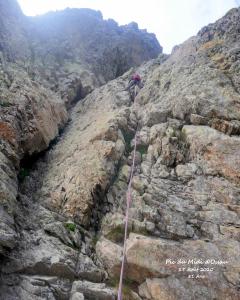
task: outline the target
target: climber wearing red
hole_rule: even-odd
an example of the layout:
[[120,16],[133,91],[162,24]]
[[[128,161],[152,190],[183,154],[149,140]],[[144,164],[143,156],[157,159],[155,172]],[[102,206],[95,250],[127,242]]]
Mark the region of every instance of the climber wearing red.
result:
[[140,88],[142,88],[141,78],[139,74],[135,73],[135,75],[134,73],[129,81],[129,82],[128,86],[126,90],[129,90],[132,86],[136,86],[136,85]]
[[127,88],[124,90],[129,92],[131,101],[134,102],[134,100],[137,95],[139,91],[143,86],[142,81],[141,83],[141,78],[139,74],[135,73],[135,75],[134,73],[129,81]]
[[132,80],[136,80],[134,81],[139,82],[141,81],[141,78],[139,74],[135,74],[132,76]]

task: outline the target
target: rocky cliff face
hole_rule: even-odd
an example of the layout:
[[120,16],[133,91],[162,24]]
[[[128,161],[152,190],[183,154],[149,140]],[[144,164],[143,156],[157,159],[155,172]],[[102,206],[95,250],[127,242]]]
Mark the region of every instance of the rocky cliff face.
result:
[[[96,88],[72,109],[67,127],[51,148],[30,167],[24,159],[18,183],[15,169],[23,153],[31,153],[45,148],[56,133],[58,125],[67,121],[66,99],[59,97],[61,87],[57,78],[55,90],[50,91],[51,84],[47,82],[43,71],[37,68],[36,74],[42,79],[36,83],[31,79],[25,82],[28,113],[33,111],[43,137],[50,136],[39,145],[40,136],[34,138],[35,127],[17,127],[14,132],[10,126],[19,119],[28,120],[28,114],[11,114],[8,106],[2,107],[4,115],[11,116],[11,121],[2,122],[1,141],[1,193],[2,197],[0,251],[2,257],[1,272],[0,299],[8,300],[17,299],[115,299],[121,261],[126,193],[133,156],[133,137],[138,132],[136,163],[134,175],[126,258],[126,269],[124,283],[124,299],[162,300],[167,299],[239,299],[240,246],[239,215],[240,187],[239,135],[240,129],[240,84],[239,80],[240,56],[240,9],[233,9],[225,17],[201,30],[197,35],[176,48],[170,56],[163,55],[140,66],[138,71],[144,79],[144,86],[132,104],[128,94],[124,89],[132,70],[100,87]],[[95,56],[88,57],[85,49],[78,49],[74,46],[66,53],[75,58],[65,57],[63,66],[59,66],[53,57],[48,58],[53,71],[61,71],[72,61],[79,75],[80,63],[87,69],[87,58],[92,60],[86,72],[93,72],[101,84],[100,75],[103,82],[117,75],[112,67],[107,67],[102,74],[98,71]],[[58,27],[52,32],[44,31],[35,35],[47,40],[46,48],[37,46],[37,57],[42,57],[40,53],[53,48],[52,37],[57,36],[60,58],[64,53],[64,43],[58,35],[63,30],[60,12],[56,16]],[[50,14],[33,22],[49,25],[54,17]],[[39,113],[46,117],[50,110],[55,118],[42,123]],[[15,133],[33,137],[19,144]],[[133,28],[118,28],[124,40]],[[138,63],[138,57],[132,56],[130,48],[127,57],[133,64]],[[70,10],[63,21],[68,24],[69,13],[74,16],[79,12]],[[100,22],[101,16],[96,12],[91,23]],[[92,51],[99,51],[100,61],[105,56],[101,47],[95,50],[90,47]],[[79,40],[88,41],[88,36],[79,35]],[[21,105],[22,87],[17,99]],[[122,39],[114,38],[113,43],[122,43]],[[82,12],[85,16],[93,13],[87,10]],[[12,94],[11,86],[3,90]],[[98,30],[109,26],[109,20]],[[63,26],[67,33],[74,29]],[[41,98],[35,97],[29,93],[37,93]],[[43,127],[50,122],[55,125]],[[80,56],[86,59],[79,63]],[[69,84],[64,90],[69,93]],[[21,76],[16,72],[16,80]],[[79,21],[76,17],[76,29]],[[30,30],[36,30],[36,24]]]
[[[1,230],[0,241],[0,253],[6,256],[9,249],[13,249],[19,237],[18,225],[14,219],[19,213],[18,193],[19,183],[28,173],[26,166],[34,160],[36,155],[47,149],[49,145],[58,135],[66,124],[69,118],[68,109],[98,86],[120,75],[130,67],[157,56],[161,49],[154,35],[146,33],[131,25],[125,28],[119,27],[114,21],[104,21],[100,13],[89,10],[69,10],[36,18],[27,18],[22,13],[16,0],[0,1],[0,147],[1,151],[0,160],[1,169],[0,178],[0,209],[1,215],[0,226]],[[136,41],[134,49],[131,43],[132,39]]]
[[54,63],[52,71],[56,73],[56,67],[77,72],[82,68],[92,71],[99,82],[103,83],[123,74],[132,66],[139,65],[144,61],[157,56],[162,50],[157,41],[154,34],[150,34],[143,30],[139,30],[137,23],[132,23],[126,26],[120,26],[113,20],[103,20],[101,13],[88,9],[66,9],[66,10],[54,13],[50,13],[43,16],[35,17],[31,19],[33,26],[33,35],[37,36],[36,45],[36,51],[35,55],[44,59],[43,64]]

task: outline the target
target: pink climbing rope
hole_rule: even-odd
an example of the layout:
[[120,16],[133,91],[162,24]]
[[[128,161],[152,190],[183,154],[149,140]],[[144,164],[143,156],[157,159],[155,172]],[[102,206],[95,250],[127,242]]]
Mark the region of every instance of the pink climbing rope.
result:
[[127,233],[128,225],[129,213],[129,209],[131,201],[131,190],[133,174],[135,166],[136,151],[137,141],[137,132],[136,132],[134,140],[134,148],[132,164],[131,170],[129,183],[128,186],[126,198],[127,199],[127,203],[125,219],[125,224],[124,239],[123,254],[121,268],[119,284],[118,293],[118,300],[122,300],[122,288],[124,269],[125,260],[126,248]]

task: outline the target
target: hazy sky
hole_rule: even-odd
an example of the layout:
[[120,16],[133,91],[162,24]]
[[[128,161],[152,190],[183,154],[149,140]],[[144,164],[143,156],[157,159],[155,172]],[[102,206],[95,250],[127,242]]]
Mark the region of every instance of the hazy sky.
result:
[[181,43],[192,35],[194,35],[204,26],[215,21],[226,13],[230,9],[240,5],[240,0],[18,0],[22,8],[23,12],[27,15],[33,15],[42,14],[51,10],[59,10],[68,7],[87,7],[102,11],[104,19],[111,18],[115,20],[121,25],[136,21],[140,28],[145,28],[150,32],[154,32],[163,48],[164,53],[169,53],[174,45]]

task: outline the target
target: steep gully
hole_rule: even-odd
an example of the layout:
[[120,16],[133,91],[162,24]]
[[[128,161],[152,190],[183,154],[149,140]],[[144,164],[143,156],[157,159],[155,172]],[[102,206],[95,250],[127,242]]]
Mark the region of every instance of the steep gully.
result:
[[[30,223],[30,230],[37,230],[38,226],[31,224],[32,215],[35,214],[36,207],[33,200],[31,200],[31,194],[35,193],[39,187],[38,183],[33,182],[37,172],[37,181],[39,181],[39,176],[45,177],[41,166],[39,170],[39,165],[47,166],[48,160],[47,156],[65,135],[68,130],[71,123],[71,111],[74,110],[74,105],[69,112],[70,118],[68,123],[61,131],[57,137],[53,140],[45,151],[31,156],[26,156],[22,159],[19,177],[19,193],[18,197],[19,205],[19,215],[17,216],[15,221],[18,228],[17,232],[21,235],[22,225],[24,224],[23,228],[28,228]],[[90,225],[85,228],[79,223],[77,226],[81,233],[83,242],[86,242],[86,238],[92,240],[96,239],[99,231],[102,217],[108,212],[112,210],[113,204],[109,203],[107,195],[109,190],[114,183],[118,175],[119,170],[122,164],[121,158],[115,169],[115,174],[112,178],[108,186],[102,189],[101,185],[96,185],[92,193],[93,202],[91,219],[92,221]],[[128,157],[131,152],[131,137],[136,133],[136,126],[131,125],[128,132],[123,130],[123,135],[125,139],[126,147],[125,156]],[[21,270],[19,274],[25,275],[30,274],[34,274],[36,271],[43,275],[48,275],[48,270],[37,271],[37,266],[35,271],[29,269]],[[8,265],[8,261],[7,256],[12,262],[13,258],[13,255],[8,256],[6,253],[3,263]],[[27,187],[26,186],[27,181],[31,181],[30,195]],[[67,274],[61,274],[61,276],[68,278],[72,278],[72,276]],[[46,233],[56,236],[50,231],[46,230]],[[24,222],[25,217],[29,219],[28,222]],[[73,243],[74,248],[79,246]],[[84,101],[84,99],[79,99],[80,101]],[[129,98],[129,106],[131,102]],[[66,218],[64,222],[68,222]],[[93,247],[90,251],[94,251]],[[62,222],[64,219],[62,216]]]
[[[22,185],[26,179],[26,182],[31,175],[31,174],[38,169],[38,164],[45,161],[46,157],[53,148],[58,144],[61,139],[64,139],[64,136],[68,129],[71,122],[71,116],[72,112],[79,101],[84,101],[84,98],[90,94],[85,94],[81,97],[81,91],[76,93],[77,95],[73,101],[71,101],[71,105],[69,106],[68,111],[69,116],[68,120],[63,127],[59,129],[58,135],[52,140],[49,142],[49,146],[43,151],[36,153],[31,154],[27,154],[21,159],[19,168],[20,170],[18,176],[19,184],[18,184],[20,194],[22,191]],[[92,220],[95,220],[90,224],[92,225],[86,229],[95,232],[96,236],[100,227],[101,221],[102,216],[111,210],[107,209],[106,211],[106,206],[111,205],[108,201],[107,196],[108,191],[115,181],[122,163],[120,159],[115,170],[115,174],[108,185],[103,191],[101,185],[97,184],[92,192],[93,203],[92,212]],[[131,153],[131,148],[130,143],[133,137],[139,128],[130,128],[130,132],[122,132],[125,140],[126,146],[125,156],[129,156]],[[133,103],[131,99],[131,94],[129,94],[129,105],[132,105]],[[101,216],[98,215],[100,212]]]

